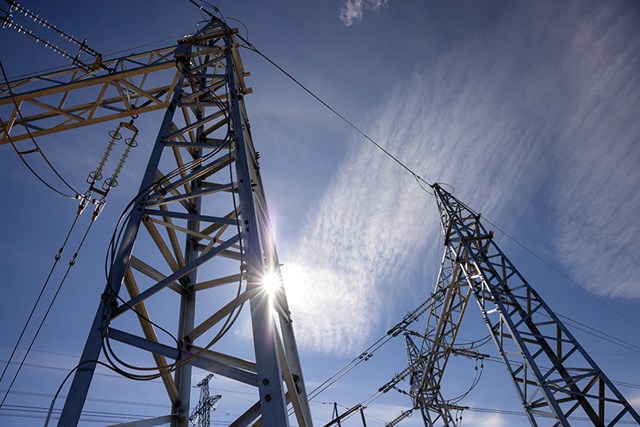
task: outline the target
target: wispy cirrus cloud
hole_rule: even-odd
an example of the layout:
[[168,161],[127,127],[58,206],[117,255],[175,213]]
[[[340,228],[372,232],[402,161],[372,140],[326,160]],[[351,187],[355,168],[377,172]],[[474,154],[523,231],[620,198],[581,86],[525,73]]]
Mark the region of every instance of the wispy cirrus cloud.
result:
[[[363,346],[395,303],[410,299],[415,304],[427,295],[433,284],[411,274],[420,259],[422,263],[439,239],[437,214],[433,198],[420,190],[414,179],[376,149],[354,137],[352,148],[323,197],[310,211],[304,236],[296,246],[300,249],[293,260],[287,260],[287,291],[296,320],[299,340],[302,346],[319,351],[348,353]],[[495,46],[477,44],[452,51],[433,66],[416,72],[403,84],[396,85],[370,125],[372,136],[426,179],[449,182],[462,189],[469,182],[471,188],[461,195],[470,202],[487,201],[483,196],[467,197],[481,192],[475,189],[499,187],[502,182],[518,182],[516,175],[524,169],[510,160],[512,144],[506,134],[521,132],[523,119],[502,103],[502,86],[516,70],[510,71],[497,66],[490,52]],[[495,125],[495,114],[504,115],[500,126]],[[485,192],[494,199],[500,198],[497,191]],[[431,257],[432,269],[437,269],[437,257]],[[471,64],[460,67],[471,55]],[[471,67],[479,73],[470,73]]]
[[371,329],[378,321],[381,307],[390,295],[390,291],[383,291],[378,281],[395,273],[399,262],[409,263],[418,253],[411,253],[423,236],[411,228],[422,225],[429,215],[417,220],[405,206],[413,206],[424,212],[429,204],[426,197],[416,198],[413,178],[398,175],[396,170],[385,167],[378,154],[370,150],[356,150],[349,155],[333,183],[320,202],[317,210],[310,219],[304,236],[297,246],[302,249],[285,266],[284,271],[288,297],[297,314],[302,314],[297,325],[301,344],[318,350],[348,354],[360,348],[370,336]]
[[339,18],[344,25],[349,26],[362,21],[365,11],[377,11],[388,4],[388,0],[346,0],[339,13]]
[[[557,249],[556,257],[563,263],[576,278],[597,291],[638,298],[640,291],[622,281],[639,272],[632,239],[638,240],[638,228],[634,213],[640,210],[640,198],[636,190],[640,185],[640,151],[637,147],[640,125],[631,117],[640,98],[640,86],[632,75],[640,44],[623,32],[633,23],[619,12],[615,23],[602,17],[609,12],[596,7],[575,16],[570,7],[539,9],[535,6],[520,6],[488,33],[453,47],[434,64],[425,64],[403,83],[395,85],[369,127],[372,136],[427,180],[453,183],[459,197],[480,212],[486,212],[503,227],[513,231],[529,220]],[[311,211],[293,264],[297,288],[289,292],[302,346],[324,351],[345,352],[362,347],[395,306],[425,296],[433,285],[415,273],[419,261],[424,263],[439,238],[435,202],[419,189],[412,177],[375,149],[354,137],[353,147],[323,197]],[[606,39],[583,29],[604,19],[612,35]],[[611,269],[625,273],[611,282]],[[628,59],[615,61],[619,53]]]
[[471,412],[465,412],[464,417],[466,423],[480,427],[501,427],[505,426],[512,425],[503,415],[497,414],[488,414],[481,415]]
[[637,282],[638,268],[637,258],[640,235],[637,214],[640,210],[640,145],[640,124],[636,118],[640,102],[640,42],[637,37],[637,21],[632,14],[621,13],[620,8],[598,5],[588,20],[584,19],[578,22],[570,39],[571,47],[567,52],[566,65],[572,64],[574,89],[565,124],[556,145],[557,161],[564,169],[554,184],[552,194],[556,235],[554,240],[560,259],[573,277],[596,293],[636,299],[640,298],[640,287]]
[[637,394],[628,399],[628,401],[637,411],[640,410],[640,394]]

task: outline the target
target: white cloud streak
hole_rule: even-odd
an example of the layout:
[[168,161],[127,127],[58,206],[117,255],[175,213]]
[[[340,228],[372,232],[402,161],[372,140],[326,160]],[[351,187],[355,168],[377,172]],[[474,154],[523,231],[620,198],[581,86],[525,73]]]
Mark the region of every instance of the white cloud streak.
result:
[[635,411],[640,411],[640,394],[635,394],[635,395],[629,398],[628,401],[633,408],[637,410]]
[[637,280],[638,270],[638,244],[640,237],[637,214],[640,210],[640,147],[638,143],[640,131],[637,115],[640,105],[640,44],[633,29],[638,23],[629,15],[622,15],[614,8],[598,7],[593,19],[580,21],[571,40],[572,48],[566,64],[574,64],[575,95],[557,149],[559,162],[567,167],[553,189],[553,194],[557,252],[573,277],[597,293],[629,298],[640,298],[640,287]]
[[[639,48],[635,38],[619,38],[627,23],[623,14],[602,46],[589,50],[595,34],[583,30],[577,43],[570,32],[586,28],[603,13],[596,8],[570,22],[569,12],[553,18],[558,11],[525,10],[523,6],[482,38],[454,47],[437,62],[418,71],[403,84],[397,84],[374,117],[372,136],[426,179],[453,183],[460,198],[480,212],[486,211],[504,227],[515,229],[525,213],[547,211],[529,201],[533,194],[541,194],[552,209],[539,219],[544,229],[552,226],[559,259],[581,280],[603,293],[610,291],[629,297],[640,298],[640,291],[624,281],[639,273],[635,253],[638,229],[634,213],[639,211],[640,153],[636,141],[640,133],[638,121],[632,119],[640,94],[631,59],[613,62],[610,45],[626,44],[621,53]],[[433,284],[412,283],[408,271],[425,258],[438,236],[435,203],[418,188],[412,177],[372,147],[354,138],[354,145],[320,203],[311,210],[305,235],[298,244],[300,250],[291,266],[289,294],[301,345],[319,351],[346,353],[362,348],[378,325],[392,312],[394,304],[413,295],[425,296]],[[623,273],[611,281],[611,269]]]
[[342,23],[346,26],[350,26],[362,21],[365,11],[377,11],[388,4],[388,0],[347,0],[341,8],[339,13],[339,17]]
[[465,424],[473,425],[480,427],[500,427],[509,425],[511,426],[515,425],[513,423],[509,423],[505,417],[499,414],[481,415],[474,414],[473,412],[465,412],[464,414]]

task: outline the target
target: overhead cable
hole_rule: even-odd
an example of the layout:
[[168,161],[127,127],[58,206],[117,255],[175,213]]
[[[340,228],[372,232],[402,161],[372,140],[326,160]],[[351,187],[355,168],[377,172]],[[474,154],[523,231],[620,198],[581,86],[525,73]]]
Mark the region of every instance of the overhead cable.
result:
[[70,272],[71,268],[75,265],[78,255],[84,244],[90,232],[95,221],[92,219],[81,240],[75,252],[71,258],[68,267],[59,283],[55,293],[50,302],[27,348],[27,349],[19,363],[17,371],[15,372],[11,381],[3,398],[0,402],[0,408],[3,406],[20,373],[25,362],[54,304]]
[[[133,123],[138,116],[134,116],[129,123],[121,123],[116,130],[110,133],[111,138],[96,170],[88,175],[89,188],[85,194],[76,196],[80,201],[75,218],[60,248],[54,258],[54,262],[35,302],[9,358],[8,362],[0,376],[0,382],[4,377],[8,368],[41,300],[44,293],[80,216],[91,201],[95,206],[90,222],[82,237],[56,290],[24,354],[0,404],[0,409],[3,406],[46,320],[72,268],[75,264],[78,256],[96,220],[104,207],[109,190],[117,185],[117,178],[124,165],[130,150],[136,146],[136,138],[138,130]],[[102,171],[116,141],[122,138],[120,130],[123,126],[132,131],[134,136],[125,139],[126,146],[123,154],[115,169],[113,174],[103,185],[102,189],[97,189],[94,185],[102,179]],[[93,192],[98,193],[101,198],[95,199],[91,198]]]
[[595,300],[606,307],[622,319],[626,321],[637,328],[640,328],[640,324],[635,322],[623,314],[610,304],[609,304],[585,286],[573,279],[549,261],[544,258],[502,229],[492,222],[483,215],[483,219],[504,235],[537,259],[562,277],[572,284],[576,286]]
[[[68,198],[74,198],[79,192],[72,187],[62,176],[52,164],[42,150],[31,133],[29,127],[25,124],[25,128],[35,148],[31,150],[21,152],[10,138],[9,134],[10,130],[8,126],[0,120],[3,130],[17,154],[25,165],[36,177],[39,180],[49,188],[55,192]],[[55,188],[40,176],[27,162],[24,158],[24,154],[29,154],[34,152],[39,153],[45,162],[53,172],[62,182],[65,186],[73,192],[73,194],[67,194]],[[4,67],[0,60],[0,69],[8,91],[15,109],[22,122],[25,123],[19,106],[7,77]]]
[[393,338],[402,333],[411,324],[429,309],[434,300],[432,296],[422,303],[415,309],[404,316],[402,320],[381,337],[372,344],[360,354],[332,375],[313,390],[308,395],[310,401],[317,397],[323,392],[343,377],[349,372],[362,363],[368,361],[374,354],[378,350]]
[[[12,350],[7,362],[0,376],[0,383],[1,383],[17,351],[27,329],[40,302],[44,293],[48,286],[49,282],[58,263],[74,228],[78,220],[80,213],[77,213],[71,226],[62,244],[54,258],[54,262],[40,291],[17,340],[14,346],[12,346]],[[1,402],[0,407],[2,407]]]
[[[419,184],[422,183],[428,186],[432,185],[421,177],[409,167],[367,134],[346,117],[331,106],[305,85],[288,72],[273,60],[258,49],[250,42],[240,35],[236,35],[246,44],[245,48],[256,53],[276,68],[297,85],[305,91],[335,115],[352,128],[372,144],[413,176]],[[427,191],[423,186],[423,190]]]

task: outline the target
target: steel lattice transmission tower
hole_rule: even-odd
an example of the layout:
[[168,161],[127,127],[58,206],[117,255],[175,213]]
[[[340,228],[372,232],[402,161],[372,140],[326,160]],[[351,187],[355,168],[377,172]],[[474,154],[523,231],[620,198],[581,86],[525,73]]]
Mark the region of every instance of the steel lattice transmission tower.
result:
[[[279,276],[279,266],[259,171],[258,157],[253,147],[248,119],[242,98],[247,92],[237,42],[227,25],[215,18],[211,23],[178,45],[173,56],[179,72],[171,101],[167,109],[137,197],[132,205],[111,262],[108,282],[81,360],[84,364],[76,374],[60,420],[60,426],[76,424],[95,368],[93,361],[97,360],[105,342],[114,341],[146,351],[152,354],[173,406],[172,425],[185,427],[188,422],[192,367],[198,367],[258,388],[260,400],[239,418],[234,425],[247,425],[260,417],[265,426],[288,426],[287,403],[292,402],[299,424],[307,426],[311,422],[288,308],[281,281],[273,294],[267,292],[263,283],[270,276]],[[211,349],[231,328],[244,304],[249,304],[256,362]],[[170,294],[178,307],[177,345],[160,344],[148,305],[161,294]],[[134,243],[139,244],[143,230],[156,251],[133,252]],[[138,320],[142,334],[125,330],[119,320],[128,316]],[[196,316],[196,301],[204,297],[207,314]],[[212,301],[219,309],[211,310]],[[120,288],[124,282],[126,293]]]
[[[433,382],[431,373],[427,367],[427,359],[414,342],[409,333],[405,333],[408,362],[410,369],[409,379],[410,387],[410,394],[414,409],[418,409],[426,425],[441,425],[447,427],[457,427],[458,425],[450,410],[452,407],[446,403],[440,391],[440,387]],[[426,378],[428,383],[426,387],[422,387],[422,381]]]
[[[249,93],[234,31],[215,18],[207,26],[173,46],[96,62],[97,67],[83,66],[27,78],[0,85],[1,144],[157,111],[165,112],[138,194],[126,211],[115,235],[109,263],[108,280],[59,422],[62,427],[77,425],[101,352],[124,374],[136,378],[149,378],[146,370],[134,370],[121,359],[123,349],[137,350],[161,379],[172,407],[168,415],[141,421],[137,424],[187,427],[193,366],[254,387],[259,399],[230,424],[235,427],[254,423],[279,427],[289,425],[288,404],[299,426],[311,426],[311,417],[286,298],[282,285],[259,168],[243,97]],[[445,238],[445,250],[422,344],[409,348],[410,366],[382,388],[384,392],[410,375],[414,407],[420,408],[426,425],[454,425],[441,394],[442,377],[455,347],[455,340],[470,300],[476,300],[532,425],[569,425],[572,417],[584,417],[597,426],[614,425],[630,420],[640,424],[640,417],[547,305],[510,262],[481,223],[480,216],[438,185],[433,185]],[[243,352],[227,337],[243,307],[249,306],[254,351]],[[276,282],[275,292],[267,292],[263,285],[267,280]],[[412,412],[406,411],[392,423],[400,422]]]
[[[136,378],[150,378],[149,371],[162,380],[171,408],[167,415],[139,422],[146,426],[170,422],[172,426],[188,427],[193,366],[256,388],[256,400],[231,425],[244,426],[257,422],[267,426],[280,427],[289,425],[288,405],[299,426],[308,426],[312,423],[289,310],[282,282],[258,162],[243,97],[252,91],[247,87],[236,32],[216,17],[205,27],[179,41],[178,45],[100,62],[100,68],[79,67],[24,79],[0,86],[0,109],[4,124],[0,144],[58,132],[154,111],[165,111],[138,194],[129,206],[114,237],[108,264],[108,280],[58,424],[65,427],[77,425],[101,353],[124,374]],[[243,307],[249,314],[253,350],[237,345],[230,333]],[[136,363],[144,359],[150,371],[132,369],[126,357],[135,351]],[[274,291],[268,292],[264,285],[267,279],[276,283]]]
[[436,183],[433,187],[438,207],[444,236],[445,249],[424,336],[420,351],[410,351],[411,391],[416,407],[427,408],[423,413],[425,426],[442,426],[453,425],[446,413],[440,410],[442,378],[449,359],[455,350],[455,340],[469,302],[475,300],[489,329],[490,334],[507,369],[532,426],[570,426],[572,419],[587,419],[595,426],[612,426],[632,421],[640,424],[640,417],[552,310],[524,278],[495,243],[492,232],[486,230],[479,215]]
[[192,424],[197,427],[210,427],[210,415],[211,411],[215,411],[218,403],[222,396],[218,395],[210,396],[209,382],[213,378],[213,374],[209,374],[196,385],[200,388],[200,395],[199,402],[191,415],[189,419]]

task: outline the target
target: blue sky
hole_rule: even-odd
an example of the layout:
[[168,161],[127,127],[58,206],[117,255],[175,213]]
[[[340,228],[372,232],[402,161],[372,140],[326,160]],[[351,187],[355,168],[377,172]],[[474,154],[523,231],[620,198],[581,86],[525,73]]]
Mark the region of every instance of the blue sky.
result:
[[[427,180],[451,183],[456,195],[585,288],[566,280],[499,232],[498,243],[552,307],[560,313],[638,346],[640,342],[640,288],[637,283],[640,197],[640,124],[637,119],[640,96],[639,6],[633,2],[539,2],[352,0],[308,3],[283,1],[270,2],[241,1],[217,3],[225,15],[244,21],[251,41]],[[282,262],[308,389],[312,389],[368,346],[424,299],[433,287],[442,248],[434,200],[419,189],[413,178],[257,56],[245,51],[243,59],[254,94],[246,97]],[[104,285],[103,264],[108,240],[120,210],[134,194],[159,123],[157,113],[140,118],[140,142],[61,295],[34,348],[7,404],[48,407],[49,399],[32,393],[53,394],[80,351]],[[6,360],[77,206],[49,192],[24,169],[9,146],[0,148],[0,191],[3,197],[0,255],[4,296],[0,305],[0,355]],[[187,1],[130,2],[116,0],[102,4],[67,0],[56,3],[26,0],[23,4],[105,54],[191,32],[201,17]],[[406,365],[403,341],[398,338],[311,403],[317,426],[329,420],[333,400],[347,407],[362,401]],[[114,123],[43,138],[39,142],[63,175],[79,186],[98,161]],[[130,400],[162,405],[161,385],[137,385],[101,375],[91,392],[90,410],[160,415],[162,407],[108,403],[100,400]],[[66,64],[65,60],[7,29],[0,31],[0,57],[10,77]],[[611,379],[640,385],[639,353],[576,331],[576,335]],[[520,410],[503,366],[486,361],[480,385],[463,403],[473,407]],[[224,422],[252,397],[241,387],[221,378],[211,384],[224,396],[213,419]],[[369,426],[382,425],[410,406],[407,396],[388,393],[367,408]],[[460,359],[448,373],[446,398],[464,391],[473,378],[474,364]],[[466,425],[497,426],[528,426],[523,417],[465,411]],[[475,305],[468,313],[463,331],[465,340],[487,335]],[[0,415],[2,425],[41,425],[42,421],[10,417],[3,411]],[[619,387],[623,394],[639,409],[640,387]],[[246,345],[246,329],[237,332],[238,345]],[[415,415],[400,425],[419,426]],[[362,425],[355,417],[347,425]],[[497,354],[486,345],[482,351]]]

